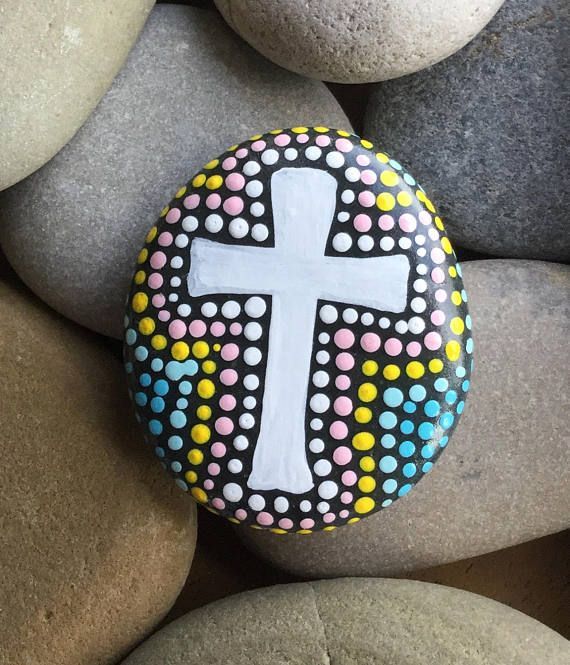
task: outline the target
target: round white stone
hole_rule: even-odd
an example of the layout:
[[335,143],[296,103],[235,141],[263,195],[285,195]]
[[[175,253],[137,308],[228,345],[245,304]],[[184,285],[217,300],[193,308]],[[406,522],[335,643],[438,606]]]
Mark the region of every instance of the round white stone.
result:
[[328,500],[334,498],[338,493],[338,487],[336,483],[330,480],[321,483],[318,487],[318,493],[321,498]]
[[264,164],[268,165],[272,165],[276,163],[279,158],[279,154],[277,150],[273,149],[268,149],[263,152],[261,156],[261,160]]
[[194,216],[190,215],[185,217],[182,221],[182,227],[184,231],[191,232],[195,231],[198,227],[198,219]]
[[408,327],[409,331],[413,334],[419,334],[423,332],[425,328],[425,321],[420,317],[412,317],[408,323]]
[[428,271],[428,266],[425,264],[421,264],[421,263],[416,266],[416,272],[420,275],[426,275]]
[[414,240],[416,244],[420,246],[424,244],[425,242],[425,236],[421,234],[419,234],[415,236]]
[[321,431],[324,425],[323,421],[319,418],[315,418],[310,421],[310,428],[315,431]]
[[280,496],[274,500],[274,508],[276,512],[280,513],[284,513],[288,510],[289,506],[289,502],[286,497]]
[[239,502],[243,495],[243,491],[240,485],[235,483],[227,483],[223,488],[223,495],[226,500],[232,502]]
[[360,179],[360,173],[359,169],[353,166],[350,167],[346,169],[344,174],[347,181],[352,182],[358,182]]
[[253,176],[260,172],[261,168],[258,162],[254,161],[248,161],[243,167],[243,173],[248,176]]
[[260,381],[257,375],[253,374],[249,374],[244,377],[243,381],[244,387],[248,390],[255,390],[259,387]]
[[337,218],[339,222],[343,223],[349,220],[350,219],[350,215],[347,211],[342,211],[338,213]]
[[170,280],[170,286],[173,286],[177,288],[182,284],[182,279],[181,281],[180,277],[171,277]]
[[334,168],[338,168],[344,165],[345,162],[343,154],[337,151],[334,151],[327,154],[326,158],[326,162],[329,167]]
[[265,211],[265,209],[264,205],[260,202],[254,202],[250,207],[250,213],[255,217],[259,217],[263,215]]
[[178,315],[182,317],[187,317],[191,313],[191,309],[190,305],[186,304],[182,304],[178,306],[177,311]]
[[341,196],[341,200],[346,204],[350,204],[354,202],[355,198],[355,193],[351,190],[346,189],[342,192]]
[[255,424],[255,420],[254,416],[250,413],[245,413],[240,416],[239,420],[239,424],[242,429],[247,430],[253,428]]
[[216,315],[218,308],[215,303],[209,301],[203,304],[201,308],[201,312],[203,316],[210,318]]
[[352,308],[348,308],[343,311],[342,317],[345,323],[350,324],[351,324],[355,323],[358,319],[358,314],[356,310]]
[[330,340],[330,336],[327,332],[323,332],[319,334],[318,339],[319,343],[324,344],[328,344]]
[[259,180],[251,180],[246,184],[245,190],[248,196],[252,198],[257,198],[262,194],[263,190],[263,183]]
[[379,326],[384,329],[385,329],[389,328],[390,324],[390,320],[386,317],[382,317],[379,321]]
[[330,462],[326,459],[322,459],[317,461],[313,467],[315,474],[321,477],[328,475],[332,470],[332,466]]
[[372,250],[374,246],[374,239],[369,235],[363,235],[358,238],[357,244],[360,250],[363,251],[368,252]]
[[325,305],[320,308],[319,314],[320,318],[323,322],[327,324],[331,324],[335,322],[338,318],[338,311],[334,306],[330,305]]
[[189,241],[188,235],[181,233],[176,236],[175,241],[175,245],[179,248],[184,248],[188,245]]
[[254,341],[258,340],[262,336],[263,330],[261,325],[257,322],[249,322],[244,329],[244,334],[246,338],[250,341]]
[[243,356],[245,361],[247,365],[252,366],[258,365],[262,358],[262,354],[261,350],[255,347],[248,347],[244,352]]
[[426,248],[425,247],[421,247],[416,251],[417,255],[421,258],[423,258],[426,256],[427,252]]
[[228,464],[227,465],[228,470],[232,473],[239,473],[242,471],[243,467],[243,463],[239,460],[234,458],[234,459],[229,460]]
[[257,494],[252,494],[248,500],[248,504],[252,510],[259,511],[263,510],[265,506],[265,499],[261,495]]
[[236,301],[231,300],[226,302],[222,306],[221,311],[223,316],[228,319],[233,319],[237,317],[241,312],[241,308],[240,304]]
[[408,250],[411,247],[412,243],[411,239],[406,237],[404,237],[399,239],[398,244],[400,248],[404,250]]
[[327,351],[321,350],[319,351],[318,351],[316,355],[316,359],[317,363],[324,365],[324,364],[328,363],[330,359],[330,355]]
[[248,234],[249,230],[249,225],[246,220],[240,217],[237,217],[232,220],[229,225],[228,229],[230,234],[233,238],[240,239],[244,237]]
[[251,232],[252,238],[258,242],[264,242],[268,237],[269,231],[266,225],[260,223],[256,223],[253,227]]
[[343,253],[348,251],[352,245],[352,238],[348,233],[342,232],[336,234],[333,238],[332,245],[335,250],[339,252]]
[[261,297],[257,296],[253,296],[246,301],[245,306],[245,311],[248,315],[253,318],[259,318],[265,313],[266,309],[266,303]]
[[247,438],[243,435],[239,435],[234,438],[233,443],[234,448],[239,451],[242,451],[247,449],[249,445],[249,442]]
[[427,288],[427,282],[423,279],[416,279],[413,284],[413,287],[416,292],[421,293],[425,292]]
[[414,297],[416,298],[413,298],[410,304],[412,310],[417,313],[421,313],[425,311],[427,306],[426,302],[423,298],[419,297]]
[[311,440],[309,444],[309,448],[313,453],[318,454],[324,451],[325,445],[322,439],[316,438]]
[[305,151],[305,155],[309,160],[313,161],[317,160],[321,156],[322,152],[320,148],[317,146],[309,146]]
[[388,236],[383,236],[385,237],[381,238],[380,243],[379,242],[380,248],[384,251],[388,251],[392,250],[395,244],[394,239]]
[[256,407],[257,401],[253,396],[249,395],[244,398],[242,402],[243,406],[247,409],[252,409]]
[[396,332],[400,334],[405,334],[408,330],[408,326],[407,322],[403,320],[400,320],[396,322],[395,327]]
[[313,412],[321,414],[326,412],[330,406],[330,400],[325,394],[321,393],[317,393],[311,397],[310,403],[310,407]]
[[298,155],[298,151],[294,148],[287,148],[284,153],[285,158],[289,161],[292,161],[296,159]]
[[180,269],[183,265],[183,260],[181,256],[175,256],[171,259],[170,264],[170,266],[175,269]]
[[312,509],[312,505],[310,501],[308,500],[304,500],[300,502],[299,507],[302,512],[308,512]]
[[221,216],[217,214],[212,214],[207,216],[205,222],[205,226],[208,231],[212,233],[218,233],[223,227],[223,220]]
[[330,504],[324,501],[322,501],[317,504],[317,510],[322,514],[324,514],[328,512],[330,508]]
[[365,312],[361,317],[361,323],[366,326],[369,326],[373,324],[374,320],[374,316],[369,312]]
[[168,297],[169,302],[176,302],[180,299],[179,298],[178,294],[175,293],[171,293]]
[[314,385],[319,388],[322,388],[329,384],[330,378],[328,373],[322,370],[319,370],[313,374],[312,380]]

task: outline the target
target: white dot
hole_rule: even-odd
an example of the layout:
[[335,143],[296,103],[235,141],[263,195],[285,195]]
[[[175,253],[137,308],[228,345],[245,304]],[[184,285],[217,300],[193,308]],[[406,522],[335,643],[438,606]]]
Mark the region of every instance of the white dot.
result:
[[426,275],[428,271],[428,266],[425,264],[424,264],[421,263],[416,266],[416,272],[421,275]]
[[239,420],[239,424],[241,428],[247,430],[253,428],[255,424],[255,419],[251,413],[245,413],[240,416]]
[[262,511],[265,506],[265,499],[261,495],[257,494],[253,494],[248,498],[248,503],[251,509],[257,511]]
[[327,513],[330,509],[330,504],[324,501],[322,501],[317,504],[317,508],[318,512],[322,514]]
[[240,314],[241,308],[240,304],[236,301],[231,300],[226,302],[222,305],[221,311],[223,316],[228,319],[234,319]]
[[389,328],[390,324],[390,320],[388,318],[384,317],[381,317],[379,321],[379,326],[384,329],[385,329]]
[[243,358],[247,365],[252,366],[258,365],[262,358],[261,350],[255,347],[249,347],[244,351]]
[[345,323],[350,324],[351,324],[355,323],[358,319],[358,314],[356,310],[352,308],[348,308],[343,311],[342,317]]
[[327,154],[326,159],[327,165],[333,168],[338,168],[344,165],[345,160],[341,152],[334,151]]
[[276,163],[279,158],[279,154],[277,150],[273,149],[268,149],[263,152],[261,156],[261,160],[264,164],[268,165],[272,165]]
[[189,239],[187,235],[181,233],[176,236],[175,241],[175,245],[179,248],[184,248],[188,245],[189,241]]
[[417,235],[414,239],[416,244],[421,246],[422,245],[425,243],[425,236],[420,234],[421,235]]
[[257,296],[253,296],[247,300],[245,306],[245,310],[248,315],[253,318],[259,318],[265,313],[266,309],[266,303],[262,298]]
[[181,278],[177,276],[175,276],[170,279],[170,284],[171,286],[176,288],[180,286],[181,284]]
[[369,235],[363,235],[358,238],[357,244],[359,248],[363,251],[368,252],[372,250],[374,246],[374,242],[373,238]]
[[207,216],[205,222],[205,226],[208,231],[212,233],[217,233],[222,229],[223,225],[223,220],[221,216],[217,214],[212,214]]
[[317,461],[313,467],[315,474],[321,477],[328,475],[332,470],[332,466],[330,462],[326,459],[322,459]]
[[249,444],[249,442],[247,438],[243,435],[239,435],[234,438],[233,443],[234,448],[239,451],[242,451],[248,448]]
[[396,332],[400,334],[405,334],[408,330],[408,326],[407,322],[403,320],[400,320],[396,322],[395,327]]
[[228,229],[230,234],[234,238],[239,239],[245,237],[248,233],[249,229],[249,225],[245,219],[239,217],[232,220],[229,225]]
[[258,217],[262,216],[264,214],[265,210],[265,209],[264,205],[260,202],[254,202],[250,207],[250,212],[253,216]]
[[350,204],[354,202],[355,198],[355,193],[351,190],[346,189],[342,192],[341,196],[341,200],[346,204]]
[[330,336],[327,332],[323,332],[319,334],[318,339],[319,343],[323,344],[328,344],[330,341]]
[[182,227],[185,231],[190,232],[195,231],[198,227],[198,219],[194,216],[186,216],[182,221]]
[[236,502],[240,500],[243,495],[243,491],[240,485],[233,483],[227,483],[223,488],[223,495],[226,500],[232,502]]
[[302,512],[308,512],[312,509],[312,505],[310,501],[306,500],[304,500],[300,502],[299,507]]
[[266,225],[259,223],[253,226],[251,234],[254,240],[261,242],[265,241],[268,237],[269,231]]
[[228,470],[232,473],[239,473],[243,470],[243,465],[241,461],[237,459],[234,458],[229,461],[227,465]]
[[361,322],[363,325],[368,326],[372,325],[374,321],[374,316],[369,312],[367,312],[361,315]]
[[182,304],[178,306],[177,311],[178,315],[182,317],[186,317],[191,313],[191,309],[190,305],[186,304]]
[[201,310],[202,315],[206,317],[210,318],[216,315],[218,309],[216,304],[212,302],[207,302],[202,305]]
[[423,298],[419,297],[414,297],[416,298],[413,298],[410,304],[413,311],[417,313],[421,313],[425,311],[426,309],[426,302]]
[[334,306],[330,305],[325,305],[320,308],[319,315],[321,320],[325,323],[330,324],[335,322],[338,318],[338,314],[337,310]]
[[435,228],[431,227],[428,231],[428,236],[431,240],[436,241],[439,239],[439,234],[437,230]]
[[326,351],[322,350],[317,352],[316,357],[316,362],[320,364],[324,364],[328,363],[330,359],[330,354]]
[[352,239],[349,234],[342,232],[336,234],[333,238],[332,245],[335,250],[343,253],[349,250],[352,245]]
[[420,247],[417,251],[417,255],[422,258],[426,256],[427,252],[426,248],[424,247]]
[[412,242],[410,238],[404,237],[399,239],[398,244],[400,248],[406,250],[410,248],[412,244]]
[[289,502],[286,497],[280,496],[274,500],[274,508],[276,512],[280,513],[284,513],[288,510],[289,506]]
[[318,487],[318,492],[319,496],[323,499],[331,499],[338,494],[338,487],[336,483],[330,480],[321,483]]
[[248,374],[243,378],[243,383],[247,390],[251,391],[255,390],[259,387],[260,381],[257,375],[252,374]]
[[380,248],[384,251],[389,251],[393,248],[395,244],[394,239],[388,236],[384,236],[380,241],[379,246],[380,244]]
[[338,213],[337,218],[339,222],[343,223],[349,220],[350,219],[350,215],[347,211],[342,211]]
[[292,161],[296,159],[298,155],[298,151],[294,148],[287,148],[284,153],[285,158],[289,161]]
[[179,296],[177,294],[173,293],[168,296],[168,300],[171,302],[176,302],[179,300]]
[[256,341],[262,336],[263,330],[260,324],[256,322],[249,322],[244,329],[244,334],[246,338],[250,341]]
[[183,264],[183,260],[182,257],[178,256],[174,256],[171,260],[170,262],[170,266],[175,269],[177,269],[181,268]]
[[263,190],[263,184],[258,180],[253,180],[248,182],[245,188],[247,195],[252,198],[256,198],[262,194]]
[[408,327],[409,331],[413,334],[420,334],[425,328],[425,321],[420,317],[412,317],[408,323]]
[[315,431],[319,431],[323,428],[324,424],[322,420],[318,418],[315,418],[310,421],[310,425],[311,429]]
[[324,451],[325,447],[325,445],[323,440],[319,438],[315,438],[310,441],[309,446],[310,451],[316,454],[318,454]]
[[313,395],[310,401],[310,407],[313,412],[321,414],[326,412],[330,406],[330,400],[327,396],[322,393],[318,393]]
[[252,409],[256,407],[257,401],[253,396],[249,395],[244,398],[242,402],[243,406],[247,409]]
[[413,287],[416,292],[421,293],[425,292],[427,288],[427,282],[423,279],[416,279],[413,284]]
[[329,384],[330,378],[328,373],[322,370],[319,370],[313,374],[312,380],[314,385],[319,388],[322,388]]
[[316,146],[309,146],[305,151],[305,155],[309,160],[313,161],[317,160],[321,156],[322,152],[320,148]]
[[248,176],[253,176],[257,174],[262,169],[258,162],[254,161],[248,161],[243,167],[243,173]]
[[358,168],[352,166],[346,169],[344,174],[347,181],[352,182],[358,182],[360,179],[360,172]]

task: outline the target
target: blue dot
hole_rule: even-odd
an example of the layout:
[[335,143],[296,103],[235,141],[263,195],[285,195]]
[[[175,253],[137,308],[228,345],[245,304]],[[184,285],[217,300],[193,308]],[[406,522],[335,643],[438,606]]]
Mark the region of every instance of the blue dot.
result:
[[152,434],[157,435],[161,434],[163,429],[163,427],[160,421],[156,420],[152,419],[154,420],[149,421],[149,429]]
[[398,406],[402,403],[404,398],[402,391],[394,387],[390,387],[384,391],[383,396],[383,400],[386,405],[391,408],[394,408]]
[[458,396],[456,391],[455,390],[451,390],[446,393],[445,397],[445,401],[449,404],[454,404],[456,401]]
[[468,313],[465,318],[465,324],[467,328],[467,329],[471,330],[472,326],[472,319],[470,315]]
[[155,449],[155,453],[157,457],[162,458],[165,456],[165,452],[163,448],[161,447],[156,447]]
[[385,480],[382,486],[383,491],[388,494],[395,492],[398,486],[396,480],[392,479],[388,479],[386,480]]
[[148,356],[148,351],[146,347],[142,346],[138,346],[135,350],[134,354],[136,359],[141,362],[145,360]]
[[384,499],[386,500],[382,501],[381,506],[384,508],[389,506],[393,503],[392,499]]
[[183,445],[183,441],[181,437],[177,435],[174,435],[169,437],[168,441],[168,445],[171,450],[179,450]]
[[187,422],[187,419],[185,415],[182,411],[174,410],[170,415],[170,422],[173,427],[179,429],[185,426]]
[[456,269],[459,276],[462,277],[462,268],[460,264],[461,263],[456,263]]
[[415,446],[411,440],[405,440],[400,444],[399,449],[399,453],[404,457],[411,457],[415,452]]
[[395,427],[398,421],[397,417],[394,413],[386,411],[381,414],[379,418],[379,423],[382,428],[387,429],[391,429]]
[[424,463],[422,467],[422,472],[424,473],[428,473],[433,467],[434,466],[432,462],[428,461]]
[[123,320],[124,329],[125,328],[127,328],[129,324],[129,320],[130,322],[128,315],[125,314]]
[[417,384],[412,386],[409,390],[409,396],[413,401],[418,402],[423,400],[426,396],[427,392],[424,386],[420,385],[421,384]]
[[151,408],[154,413],[160,413],[164,410],[165,406],[165,404],[164,400],[160,397],[155,397],[150,401]]
[[137,338],[137,334],[135,330],[131,328],[129,328],[126,332],[125,337],[126,343],[130,346],[134,344]]
[[144,373],[140,375],[139,379],[139,383],[144,387],[148,387],[151,383],[151,378],[150,374],[146,373]]
[[454,417],[452,413],[448,412],[447,412],[440,417],[439,422],[440,426],[445,429],[448,429],[453,425],[454,421]]
[[186,482],[179,478],[178,477],[175,481],[176,485],[181,489],[184,491],[188,491],[188,486],[186,483]]
[[176,405],[178,409],[186,409],[188,406],[188,400],[184,398],[181,398],[177,400]]
[[439,442],[440,447],[443,448],[446,446],[449,440],[449,437],[446,435],[442,437],[441,438]]
[[380,440],[381,444],[384,448],[390,449],[391,448],[395,446],[396,440],[394,436],[391,434],[387,433],[382,436]]
[[144,406],[146,405],[148,400],[146,394],[143,392],[137,392],[135,395],[135,403],[139,406]]
[[461,401],[457,403],[456,410],[457,414],[461,415],[463,413],[465,405],[465,401]]
[[156,358],[152,360],[151,365],[151,369],[156,372],[158,372],[162,370],[164,365],[163,361],[160,358]]
[[417,472],[417,468],[415,464],[413,463],[408,463],[404,465],[403,470],[403,474],[406,478],[410,478],[414,476]]
[[463,378],[466,374],[466,369],[462,366],[458,366],[455,371],[457,377],[459,378]]
[[192,391],[192,385],[189,381],[183,381],[179,384],[178,388],[180,393],[184,395],[189,395]]
[[470,382],[469,380],[465,380],[462,384],[462,388],[463,392],[468,392],[470,387]]
[[395,160],[394,159],[390,159],[389,161],[389,165],[396,170],[401,170],[402,168],[401,164]]
[[448,380],[442,377],[439,377],[434,383],[434,387],[436,391],[440,392],[444,392],[448,389],[449,385],[449,384]]
[[434,400],[430,400],[424,404],[424,412],[426,416],[430,417],[434,417],[438,415],[440,411],[440,406],[438,402]]
[[433,435],[434,435],[435,429],[433,424],[429,422],[422,422],[418,428],[418,434],[422,440],[428,440],[432,439]]
[[406,495],[412,489],[413,485],[408,483],[409,484],[405,484],[399,489],[398,494],[399,497],[402,497]]
[[407,435],[412,433],[414,430],[414,423],[410,420],[403,420],[400,426],[400,430],[402,433]]
[[175,461],[171,463],[171,468],[175,473],[179,473],[182,469],[182,466],[180,462],[176,461]]
[[417,409],[417,407],[415,403],[411,401],[406,401],[403,406],[404,411],[409,414],[410,414],[414,413]]
[[466,341],[466,347],[465,347],[468,354],[471,354],[473,351],[474,343],[473,345],[473,340],[474,339],[470,338]]
[[429,459],[433,456],[434,452],[435,452],[433,447],[428,444],[427,444],[422,447],[421,452],[421,456],[425,459]]
[[132,373],[133,369],[133,365],[131,362],[127,362],[125,365],[125,369],[128,374]]
[[380,459],[379,463],[379,467],[382,472],[387,473],[392,473],[397,467],[397,463],[396,459],[392,456],[385,456]]
[[404,173],[403,178],[407,185],[408,184],[410,186],[414,186],[416,183],[415,179],[409,174],[408,173]]
[[462,289],[461,292],[461,296],[464,302],[468,302],[468,297],[466,292],[465,289]]
[[163,396],[167,394],[169,390],[169,385],[167,381],[163,379],[160,379],[155,382],[154,387],[154,392],[158,395]]

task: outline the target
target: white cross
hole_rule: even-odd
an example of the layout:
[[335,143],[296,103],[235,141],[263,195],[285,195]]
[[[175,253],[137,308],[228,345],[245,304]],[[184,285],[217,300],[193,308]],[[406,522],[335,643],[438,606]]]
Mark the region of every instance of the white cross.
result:
[[189,295],[195,297],[214,294],[267,294],[272,296],[272,306],[260,431],[254,453],[252,471],[247,483],[250,488],[258,490],[278,489],[298,495],[313,488],[313,478],[307,462],[305,423],[310,369],[317,303],[319,299],[364,306],[399,313],[406,307],[409,260],[402,254],[380,257],[360,258],[324,255],[335,210],[337,180],[325,171],[312,168],[284,168],[272,174],[271,186],[275,247],[256,247],[221,243],[197,237],[191,243],[191,264],[188,279]]

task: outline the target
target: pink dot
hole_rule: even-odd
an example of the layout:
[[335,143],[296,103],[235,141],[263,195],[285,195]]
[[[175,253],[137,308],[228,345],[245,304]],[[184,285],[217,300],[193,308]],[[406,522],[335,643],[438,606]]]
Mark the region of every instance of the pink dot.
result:
[[369,185],[373,185],[376,181],[376,175],[373,170],[367,169],[361,172],[361,180],[364,184]]
[[434,310],[431,315],[431,320],[434,325],[439,326],[443,325],[445,321],[445,315],[443,311],[439,310]]
[[353,148],[353,144],[348,139],[344,138],[340,138],[335,141],[335,143],[336,149],[342,152],[346,153],[350,152]]
[[368,332],[363,335],[360,341],[361,346],[365,351],[370,352],[377,352],[381,345],[381,341],[380,337],[376,333]]
[[221,350],[221,357],[226,361],[232,361],[236,359],[239,355],[239,348],[236,344],[232,343],[228,343],[223,346]]
[[361,205],[365,207],[372,207],[375,202],[375,197],[373,193],[367,190],[360,192],[358,196],[358,200]]
[[171,233],[167,232],[162,232],[158,237],[157,241],[160,246],[167,247],[171,245],[173,241],[173,237]]
[[351,470],[349,470],[342,473],[341,479],[342,483],[346,486],[353,486],[357,481],[357,477],[355,472]]
[[244,207],[243,201],[240,197],[236,196],[232,196],[225,200],[223,204],[223,208],[225,212],[231,215],[237,215],[241,213]]
[[445,290],[443,289],[437,289],[435,293],[435,299],[439,302],[445,302],[447,299],[447,294]]
[[214,485],[214,484],[213,480],[209,479],[206,479],[203,485],[206,490],[210,490],[213,489]]
[[161,308],[165,304],[166,300],[164,295],[162,294],[155,294],[152,298],[152,305],[157,308]]
[[221,468],[219,464],[213,462],[208,465],[207,470],[209,474],[213,476],[217,476],[221,472]]
[[278,525],[281,529],[287,530],[291,529],[293,526],[293,522],[291,519],[287,518],[283,518],[279,520]]
[[329,513],[331,512],[327,513],[323,516],[323,522],[328,523],[330,523],[334,521],[336,517],[337,516],[333,513]]
[[166,322],[171,318],[171,313],[166,310],[161,310],[158,314],[159,321]]
[[236,398],[232,395],[226,394],[221,397],[219,401],[220,407],[225,411],[229,411],[233,410],[236,406]]
[[231,419],[226,417],[219,417],[215,422],[215,428],[218,433],[222,435],[227,435],[231,433],[234,429],[234,425]]
[[441,267],[435,267],[431,272],[431,278],[433,282],[439,284],[443,283],[445,279],[445,274]]
[[209,209],[213,210],[218,208],[221,204],[221,196],[217,193],[211,193],[206,199],[206,205]]
[[330,137],[329,137],[325,135],[320,135],[316,138],[315,143],[320,147],[325,147],[330,145],[331,141]]
[[[217,458],[222,458],[226,454],[227,450],[226,446],[220,442],[215,442],[210,449],[212,455]],[[218,420],[215,424],[217,425]],[[222,419],[217,419],[220,420]]]
[[341,502],[346,505],[346,504],[350,504],[353,500],[353,495],[351,492],[345,491],[347,492],[343,492],[340,496]]
[[415,231],[417,227],[417,223],[415,217],[409,213],[404,213],[399,218],[399,225],[402,231],[410,233]]
[[435,332],[429,332],[424,339],[424,343],[426,347],[430,350],[436,350],[440,348],[442,343],[442,339],[439,333]]
[[235,510],[234,516],[239,520],[245,520],[247,517],[247,511],[242,508]]
[[189,328],[189,332],[193,337],[198,338],[202,337],[206,333],[207,327],[204,321],[200,320],[195,320],[190,323]]
[[184,199],[183,204],[186,209],[194,209],[198,206],[200,201],[200,197],[199,195],[194,193],[188,196]]
[[283,147],[289,144],[291,140],[290,136],[286,134],[279,134],[279,135],[275,137],[274,142],[277,146],[282,147]]
[[212,503],[212,507],[213,507],[219,510],[223,510],[225,507],[225,502],[220,498],[214,498],[211,503]]
[[218,321],[211,324],[210,329],[211,334],[215,337],[219,337],[223,335],[225,332],[226,328],[224,323]]
[[346,352],[342,352],[336,356],[335,363],[338,368],[342,371],[347,371],[351,370],[354,366],[355,362],[354,358],[351,354]]
[[[349,515],[350,514],[348,510],[344,509],[340,511],[339,512],[339,517],[342,519],[346,519]],[[351,499],[347,502],[342,502],[345,503],[350,503]]]
[[430,213],[425,210],[422,210],[419,214],[418,216],[419,220],[422,224],[427,225],[431,224],[432,220]]
[[153,253],[150,260],[150,264],[153,269],[161,269],[166,263],[167,257],[162,251],[158,251]]
[[168,329],[169,336],[173,339],[180,339],[185,336],[186,332],[186,324],[182,320],[176,319],[169,324]]
[[356,157],[356,162],[361,166],[366,166],[370,164],[370,159],[365,155],[361,154]]
[[353,225],[358,231],[365,232],[369,231],[372,225],[372,220],[368,215],[364,214],[359,214],[354,218]]
[[437,247],[432,249],[430,254],[431,258],[434,263],[439,264],[443,263],[445,260],[445,254],[444,252],[441,248]]
[[354,334],[348,329],[344,328],[337,331],[334,336],[334,341],[337,347],[343,349],[347,349],[351,347],[354,343],[355,339]]
[[265,526],[269,526],[273,524],[274,520],[273,516],[267,512],[263,511],[265,512],[261,512],[257,515],[256,520],[260,525]]
[[350,387],[351,383],[351,382],[350,378],[346,375],[340,375],[336,378],[335,382],[335,386],[340,390],[346,390]]
[[239,173],[234,172],[227,176],[225,180],[225,184],[228,189],[232,191],[238,191],[242,189],[245,185],[245,178]]
[[392,216],[385,214],[379,218],[378,223],[379,226],[382,230],[387,231],[391,230],[394,226],[394,220]]
[[153,273],[149,276],[148,281],[148,283],[151,289],[156,289],[160,288],[163,284],[164,280],[161,274],[159,273]]
[[297,142],[301,144],[306,144],[309,139],[308,135],[306,134],[298,134],[296,138]]
[[309,518],[305,518],[299,522],[302,529],[309,529],[313,528],[315,523],[313,519]]
[[227,171],[231,170],[235,168],[237,164],[237,160],[233,157],[227,157],[222,163],[222,168]]
[[245,148],[241,148],[237,150],[235,154],[238,159],[241,159],[248,155],[248,150]]
[[341,447],[336,448],[333,454],[333,460],[336,464],[341,465],[346,465],[351,461],[352,457],[352,452],[348,447],[344,446],[339,446]]
[[345,416],[349,415],[352,411],[352,402],[349,398],[345,396],[341,396],[336,399],[334,403],[334,410],[337,415],[341,416]]
[[174,223],[178,221],[181,215],[181,214],[180,210],[176,208],[171,208],[173,209],[170,209],[165,218],[167,223]]
[[237,322],[233,322],[230,326],[230,333],[233,335],[237,335],[241,334],[242,330],[243,329],[241,324]]
[[232,369],[224,369],[220,374],[220,380],[223,384],[227,386],[231,386],[235,384],[238,379],[238,375],[236,371]]
[[341,421],[334,421],[331,425],[329,429],[330,435],[336,440],[341,440],[345,438],[348,434],[348,429],[345,423]]
[[264,150],[266,146],[266,142],[262,140],[257,140],[251,144],[251,149],[256,152],[260,152]]
[[402,350],[402,343],[398,339],[394,338],[389,338],[384,345],[384,349],[387,354],[391,356],[396,356],[400,354]]
[[411,341],[413,342],[408,343],[406,347],[406,353],[411,357],[416,357],[420,355],[422,348],[420,343],[416,341]]

